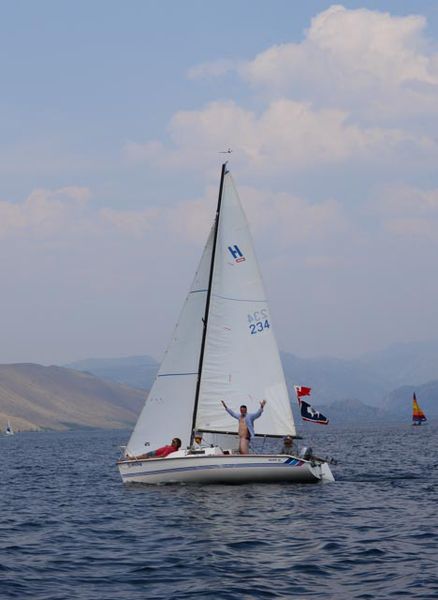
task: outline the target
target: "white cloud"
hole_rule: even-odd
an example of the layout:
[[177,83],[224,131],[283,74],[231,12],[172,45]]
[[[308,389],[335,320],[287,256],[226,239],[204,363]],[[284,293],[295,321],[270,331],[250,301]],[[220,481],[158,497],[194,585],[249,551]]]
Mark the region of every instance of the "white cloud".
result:
[[305,243],[311,247],[346,233],[351,226],[340,204],[335,200],[329,199],[316,203],[311,203],[302,198],[286,193],[279,193],[245,186],[240,186],[239,193],[252,230],[256,234],[267,236],[275,236],[271,243],[274,247],[279,245],[283,248]]
[[233,164],[245,168],[258,168],[263,164],[264,173],[306,168],[327,164],[338,164],[351,159],[370,160],[390,160],[402,153],[414,154],[420,151],[424,154],[426,150],[431,154],[436,153],[437,143],[426,136],[415,136],[396,128],[363,127],[351,123],[348,112],[336,109],[313,109],[309,104],[285,99],[272,101],[260,115],[239,106],[234,102],[214,102],[197,111],[180,111],[174,115],[168,128],[171,142],[168,148],[158,142],[130,143],[125,146],[125,156],[135,161],[142,161],[164,168],[204,168],[212,163],[213,156],[217,155],[217,149],[230,147],[234,150]]
[[391,233],[399,236],[411,238],[419,238],[423,239],[427,238],[430,240],[436,240],[438,235],[438,220],[432,221],[425,218],[394,218],[387,221],[385,224],[386,229]]
[[166,216],[167,225],[171,231],[176,233],[184,239],[196,244],[203,243],[207,237],[209,231],[214,221],[215,211],[218,190],[210,186],[206,191],[204,198],[182,203],[167,211]]
[[[177,235],[183,244],[202,246],[213,223],[217,198],[217,186],[207,186],[202,197],[165,207],[152,206],[136,210],[117,210],[107,207],[93,207],[89,200],[92,193],[86,188],[72,187],[53,190],[35,190],[22,203],[0,202],[0,239],[25,239],[38,242],[42,240],[62,240],[67,244],[81,243],[82,239],[110,239],[117,235],[128,239],[146,237],[153,229],[154,237],[165,239]],[[269,245],[284,247],[296,244],[321,242],[345,233],[351,226],[339,202],[331,198],[313,203],[288,193],[274,192],[268,189],[258,189],[252,186],[238,185],[242,202],[252,230],[256,235],[265,236],[275,235]]]
[[143,235],[150,230],[157,218],[159,217],[160,211],[156,208],[145,209],[136,211],[122,211],[109,208],[104,208],[100,210],[99,215],[103,223],[109,224],[114,227],[122,233],[130,235],[139,236]]
[[393,185],[385,187],[374,203],[374,211],[382,217],[384,229],[397,236],[422,239],[438,244],[438,188],[426,190],[407,185]]
[[436,159],[438,147],[434,121],[424,124],[424,115],[438,116],[438,54],[425,37],[426,20],[422,15],[393,16],[389,13],[364,9],[350,10],[336,4],[313,18],[301,42],[271,46],[248,62],[221,60],[192,67],[189,77],[224,76],[232,70],[263,94],[257,96],[257,110],[249,109],[233,100],[212,102],[196,110],[181,110],[175,113],[168,124],[169,144],[152,139],[145,142],[127,142],[123,154],[130,163],[144,162],[167,169],[188,168],[207,169],[217,151],[230,147],[234,149],[233,163],[240,171],[257,169],[263,164],[264,173],[286,173],[292,170],[358,161],[413,165],[417,161],[427,164]]
[[144,234],[160,216],[160,210],[154,207],[137,211],[117,210],[110,208],[95,209],[90,204],[91,193],[89,189],[78,187],[66,187],[54,190],[41,189],[35,190],[22,203],[14,203],[6,201],[0,201],[0,238],[17,239],[21,237],[50,240],[70,238],[79,240],[81,236],[95,237],[111,230],[128,236],[132,235],[137,236]]
[[341,257],[330,256],[322,255],[310,255],[305,258],[304,263],[305,267],[311,269],[327,270],[339,268],[340,264],[343,268],[347,263],[348,265],[348,260],[345,256]]
[[190,79],[195,79],[209,77],[216,77],[223,76],[230,72],[236,71],[236,61],[230,60],[222,59],[220,60],[214,61],[197,65],[189,69],[187,74]]
[[[255,235],[265,238],[273,236],[269,243],[270,248],[285,248],[295,245],[306,243],[310,245],[320,244],[341,234],[345,235],[351,225],[348,221],[340,204],[332,199],[312,204],[301,198],[285,193],[278,193],[242,185],[238,190],[251,230]],[[208,187],[202,199],[186,202],[166,211],[166,227],[179,234],[182,238],[197,244],[204,242],[213,223],[215,207],[217,200],[217,187]]]
[[56,190],[50,190],[40,189],[33,191],[23,203],[13,203],[5,201],[0,201],[0,237],[8,237],[18,235],[31,235],[41,237],[63,232],[84,210],[90,197],[90,192],[87,188],[75,187],[66,187]]
[[382,212],[390,215],[421,216],[438,217],[438,189],[432,189],[426,190],[407,185],[392,185],[385,188],[379,199],[378,209]]
[[[237,60],[234,69],[252,84],[261,88],[267,97],[285,96],[309,100],[316,105],[337,106],[347,108],[359,117],[393,119],[397,116],[420,115],[426,111],[438,114],[438,54],[425,37],[426,19],[421,15],[393,16],[388,13],[363,9],[349,10],[340,5],[335,5],[313,18],[302,42],[276,45],[264,50],[245,64]],[[211,73],[205,64],[200,72]]]
[[417,82],[429,84],[437,84],[436,55],[428,51],[423,33],[426,25],[425,17],[416,15],[400,17],[381,12],[364,9],[349,10],[340,5],[334,5],[314,18],[303,42],[297,44],[291,43],[273,47],[261,53],[245,66],[245,73],[254,83],[282,86],[296,75],[303,77],[310,66],[317,69],[310,74],[311,78],[328,77],[338,72],[343,79],[353,76],[352,87],[361,82],[379,81],[383,85],[398,85],[404,82]]
[[130,141],[122,147],[122,156],[127,163],[136,164],[140,164],[144,162],[149,162],[153,163],[159,161],[164,151],[164,145],[158,141],[150,141],[142,144]]

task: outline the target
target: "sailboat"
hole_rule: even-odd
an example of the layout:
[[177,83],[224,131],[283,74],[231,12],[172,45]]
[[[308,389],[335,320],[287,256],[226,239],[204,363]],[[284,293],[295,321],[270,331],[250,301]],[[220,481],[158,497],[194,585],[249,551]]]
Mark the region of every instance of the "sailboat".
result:
[[[326,461],[285,454],[239,454],[233,447],[238,423],[223,409],[222,400],[230,407],[237,408],[244,403],[250,413],[255,413],[263,399],[266,403],[263,413],[255,423],[256,437],[271,438],[296,437],[293,415],[261,277],[254,252],[249,227],[233,180],[225,162],[222,166],[216,216],[201,257],[199,266],[158,373],[118,466],[123,482],[155,484],[179,482],[186,483],[309,482],[335,481]],[[144,458],[145,452],[159,448],[176,436],[182,441],[181,448],[165,457]],[[195,450],[193,444],[195,433],[201,432],[210,443],[205,447]]]
[[14,435],[14,432],[11,425],[9,420],[8,419],[7,425],[5,429],[5,435]]
[[420,407],[417,401],[415,391],[413,394],[413,413],[412,417],[413,425],[418,426],[422,425],[423,423],[427,421],[427,419],[423,411]]

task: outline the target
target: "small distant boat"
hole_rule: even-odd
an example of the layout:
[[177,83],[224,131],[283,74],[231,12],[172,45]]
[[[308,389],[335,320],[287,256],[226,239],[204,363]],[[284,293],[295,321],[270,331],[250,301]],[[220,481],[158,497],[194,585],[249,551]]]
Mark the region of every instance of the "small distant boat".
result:
[[14,432],[9,420],[8,419],[7,425],[5,429],[5,435],[14,435]]
[[413,414],[412,419],[413,423],[411,423],[415,426],[419,426],[423,424],[427,419],[423,411],[420,407],[418,403],[416,398],[416,394],[414,392],[413,397]]

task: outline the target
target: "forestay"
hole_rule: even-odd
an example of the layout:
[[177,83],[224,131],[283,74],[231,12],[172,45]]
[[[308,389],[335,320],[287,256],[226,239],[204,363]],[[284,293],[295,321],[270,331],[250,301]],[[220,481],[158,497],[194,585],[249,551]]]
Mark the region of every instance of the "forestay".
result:
[[246,404],[250,413],[258,410],[260,401],[265,398],[267,402],[263,415],[255,422],[257,434],[282,436],[296,434],[291,408],[263,284],[254,252],[248,225],[230,173],[225,173],[218,231],[202,373],[196,422],[196,428],[206,431],[227,432],[236,432],[236,421],[225,412],[220,400],[225,400],[230,407],[238,411],[240,404]]

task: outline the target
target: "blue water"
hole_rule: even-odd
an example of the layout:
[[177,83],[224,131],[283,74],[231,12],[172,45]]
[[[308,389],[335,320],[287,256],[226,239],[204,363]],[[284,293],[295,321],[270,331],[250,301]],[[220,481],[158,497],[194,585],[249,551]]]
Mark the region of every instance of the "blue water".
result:
[[2,454],[0,517],[0,597],[38,600],[187,599],[332,599],[436,598],[438,593],[438,493],[438,431],[432,426],[417,428],[411,427],[345,430],[313,426],[313,451],[337,457],[339,464],[333,468],[338,482],[326,485],[291,485],[199,486],[123,487],[115,465],[119,445],[127,441],[128,432],[88,431],[60,433],[30,433],[0,438],[0,450]]

